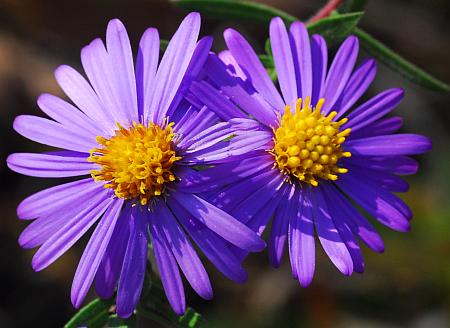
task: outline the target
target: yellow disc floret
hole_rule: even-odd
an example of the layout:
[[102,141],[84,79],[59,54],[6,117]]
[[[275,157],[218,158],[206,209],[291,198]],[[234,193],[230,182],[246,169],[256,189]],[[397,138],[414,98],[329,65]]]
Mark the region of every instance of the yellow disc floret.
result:
[[119,198],[138,200],[140,204],[146,205],[152,197],[161,195],[166,182],[174,181],[175,177],[171,169],[174,163],[182,158],[176,156],[173,146],[174,133],[172,127],[174,123],[166,124],[162,127],[151,123],[148,127],[134,122],[131,127],[127,129],[118,124],[118,130],[115,131],[115,135],[108,139],[100,136],[96,140],[101,146],[90,151],[89,161],[100,165],[101,169],[91,171],[92,177],[97,181],[106,181],[105,188],[111,188]]
[[342,150],[341,146],[350,132],[350,128],[340,131],[340,127],[347,122],[346,118],[340,120],[335,122],[333,120],[338,112],[332,112],[326,116],[321,113],[321,109],[325,99],[320,99],[315,109],[311,108],[309,99],[308,97],[302,105],[302,99],[298,99],[294,115],[292,112],[290,106],[286,106],[284,113],[280,119],[279,127],[274,130],[274,147],[270,152],[275,158],[275,166],[279,168],[285,174],[289,175],[288,179],[293,176],[304,182],[314,186],[319,185],[319,179],[332,180],[336,180],[339,173],[346,173],[347,169],[338,167],[338,160],[343,157],[350,157],[351,153]]

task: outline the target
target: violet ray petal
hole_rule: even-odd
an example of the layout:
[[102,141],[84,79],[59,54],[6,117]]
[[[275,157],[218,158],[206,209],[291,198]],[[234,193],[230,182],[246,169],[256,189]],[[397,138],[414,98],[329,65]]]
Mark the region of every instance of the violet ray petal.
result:
[[195,195],[177,192],[173,194],[173,198],[178,202],[192,215],[210,229],[231,243],[243,249],[254,252],[261,251],[266,246],[264,241],[252,231],[243,224],[228,214]]
[[55,155],[32,153],[16,153],[8,156],[7,160],[7,164],[10,169],[14,171],[25,175],[39,177],[70,177],[90,174],[90,170],[94,169],[94,164],[87,161],[87,158],[77,157],[59,156]]
[[241,78],[245,83],[248,78],[248,77],[244,72],[239,66],[239,65],[234,58],[229,50],[224,50],[219,53],[218,56],[223,63],[227,66],[227,71],[233,76]]
[[151,217],[150,220],[150,236],[161,280],[165,293],[172,308],[176,314],[180,315],[184,314],[186,307],[185,297],[183,285],[180,273],[175,259],[168,245],[163,232],[156,228],[156,227]]
[[40,191],[24,199],[17,207],[17,214],[20,219],[26,220],[35,218],[50,212],[54,209],[65,205],[66,204],[70,204],[84,195],[90,195],[90,198],[103,190],[107,193],[106,191],[101,183],[95,183],[91,177],[85,179],[63,184]]
[[111,81],[117,94],[118,102],[121,109],[131,122],[139,122],[137,100],[136,81],[134,67],[133,56],[130,41],[125,27],[121,21],[117,19],[113,19],[108,23],[106,35],[106,43],[108,55],[110,59],[111,65],[114,70],[114,79]]
[[43,244],[35,254],[32,261],[32,266],[35,271],[40,271],[50,265],[69,249],[72,245],[76,243],[101,216],[111,203],[113,200],[106,194],[101,194],[100,197],[93,198],[86,204],[85,208],[74,217],[67,221],[66,225],[63,227]]
[[107,52],[104,44],[102,40],[98,38],[93,40],[90,44],[84,47],[81,51],[81,59],[82,65],[95,91],[103,104],[103,109],[108,112],[108,116],[112,118],[114,123],[112,127],[115,127],[117,122],[123,125],[127,125],[131,124],[131,118],[127,117],[126,113],[124,108],[121,108],[117,87],[115,83],[115,69]]
[[144,212],[147,210],[137,206],[132,209],[132,212],[129,218],[130,222],[130,232],[120,275],[117,292],[117,313],[120,318],[129,318],[133,313],[139,300],[146,272],[148,240],[148,214]]
[[346,222],[354,234],[358,236],[361,241],[374,251],[379,253],[384,251],[384,244],[380,236],[372,225],[367,220],[333,184],[326,184],[323,189],[331,200],[334,202],[334,206],[338,208],[340,213],[342,213],[342,217],[346,217]]
[[35,116],[27,115],[20,115],[15,118],[13,125],[14,130],[23,136],[31,140],[42,144],[64,149],[87,153],[91,149],[97,147],[97,145],[95,138],[90,138],[84,135],[80,135],[73,131],[54,121]]
[[299,245],[298,254],[293,254],[292,259],[296,261],[296,269],[297,279],[302,287],[307,287],[311,284],[315,270],[315,242],[314,231],[313,206],[308,189],[303,189],[299,196],[299,203],[301,203],[301,213],[299,218],[292,223],[292,233],[296,234],[291,237],[296,239]]
[[224,38],[229,50],[238,63],[241,68],[251,79],[253,85],[264,98],[268,102],[274,107],[279,109],[284,108],[284,103],[280,95],[271,80],[266,70],[262,64],[251,46],[240,33],[232,29],[227,29],[224,33]]
[[[206,107],[202,107],[198,112],[188,117],[188,120],[182,128],[180,134],[181,139],[176,146],[182,149],[186,147],[190,144],[192,138],[202,131],[208,128],[212,125],[217,123],[219,120],[215,113],[211,111]],[[187,116],[190,113],[186,113]]]
[[325,84],[325,90],[323,96],[326,99],[322,111],[327,114],[331,111],[334,105],[340,96],[346,85],[351,74],[358,55],[359,47],[359,40],[354,36],[349,36],[341,45],[334,59],[328,72]]
[[341,176],[335,183],[348,195],[366,211],[380,222],[394,230],[403,232],[410,230],[410,226],[409,221],[412,217],[412,213],[403,201],[384,189],[370,182],[366,179],[349,171],[349,172]]
[[152,110],[150,107],[150,98],[154,86],[156,73],[158,65],[160,49],[160,42],[159,33],[156,28],[148,28],[143,34],[140,40],[138,53],[136,61],[136,87],[138,108],[139,118],[143,115],[144,111],[147,112]]
[[291,263],[292,275],[294,279],[298,279],[298,264],[300,248],[300,232],[298,228],[298,224],[300,223],[303,204],[301,195],[303,191],[303,189],[296,185],[294,197],[291,202],[290,212],[288,216],[288,250],[290,262]]
[[414,174],[418,171],[419,163],[415,160],[406,156],[399,156],[377,157],[357,156],[353,156],[350,158],[341,160],[344,166],[348,163],[364,168],[368,168],[373,170],[382,171],[388,172],[392,174],[405,175],[409,175]]
[[290,27],[291,45],[293,52],[294,63],[296,67],[297,89],[297,97],[305,99],[308,97],[312,98],[313,78],[312,65],[311,50],[311,46],[308,32],[304,24],[300,22],[293,22]]
[[345,275],[351,275],[353,271],[353,260],[334,223],[331,215],[324,198],[321,190],[317,188],[311,188],[310,192],[313,203],[313,213],[315,226],[319,240],[326,254],[339,271]]
[[347,141],[344,145],[344,149],[356,155],[371,156],[384,156],[407,155],[421,154],[431,150],[432,146],[430,139],[424,136],[415,134],[395,134],[391,135],[387,135],[371,137]]
[[366,59],[353,73],[350,77],[348,82],[341,95],[336,103],[333,108],[333,110],[337,111],[336,120],[340,117],[350,109],[360,98],[368,88],[372,82],[375,77],[377,69],[376,65],[376,61],[373,59]]
[[276,17],[271,20],[270,27],[270,40],[273,56],[275,66],[281,91],[285,102],[288,105],[293,105],[297,99],[297,87],[294,64],[292,52],[288,33],[285,25],[283,21],[280,17]]
[[91,286],[112,234],[117,220],[124,202],[123,199],[117,199],[112,202],[95,229],[84,251],[79,263],[73,280],[71,292],[71,301],[75,308],[79,308]]
[[185,74],[195,49],[200,27],[200,15],[197,13],[189,13],[182,22],[170,41],[159,66],[155,79],[156,83],[151,97],[149,109],[152,108],[152,113],[144,111],[144,123],[152,122],[156,124],[161,124],[169,107],[172,102]]
[[257,157],[254,157],[235,162],[227,163],[204,170],[200,171],[189,171],[185,176],[177,176],[181,179],[177,184],[177,190],[196,193],[214,189],[229,184],[234,183],[242,179],[257,173],[272,166],[273,164],[273,157],[268,154],[264,154]]
[[113,295],[118,281],[129,238],[129,225],[132,207],[131,203],[127,201],[116,223],[113,233],[95,277],[95,291],[101,298],[106,299],[111,298]]
[[113,117],[111,117],[109,112],[105,109],[103,104],[88,82],[84,78],[81,74],[71,67],[66,65],[61,65],[55,71],[55,76],[58,83],[68,97],[73,101],[75,105],[100,126],[102,127],[104,131],[110,131],[115,124]]
[[[280,266],[283,255],[286,242],[287,238],[288,230],[289,218],[292,213],[291,209],[294,205],[293,202],[295,202],[295,183],[286,188],[285,193],[283,198],[280,202],[275,212],[270,234],[269,244],[268,247],[269,261],[272,266],[276,268]],[[299,204],[295,204],[296,206]]]
[[169,200],[169,206],[179,221],[192,239],[212,264],[229,279],[237,283],[244,283],[247,279],[247,274],[241,263],[233,254],[227,246],[226,242],[220,237],[200,222],[192,217],[188,212],[176,202]]
[[328,58],[328,52],[326,42],[322,36],[318,35],[313,35],[311,39],[311,50],[312,66],[313,82],[311,103],[314,107],[320,98],[322,98],[325,90],[324,86],[327,72]]
[[354,110],[347,116],[348,122],[343,125],[342,129],[351,128],[353,133],[354,132],[369,125],[390,112],[397,107],[404,97],[404,91],[398,88],[394,88],[383,92],[372,98]]
[[164,232],[167,241],[178,264],[189,283],[199,296],[207,300],[212,299],[213,293],[210,281],[207,273],[196,252],[171,212],[162,201],[159,210],[155,214],[153,218],[153,222],[156,228]]
[[37,103],[41,110],[54,120],[60,123],[67,128],[81,135],[84,135],[90,138],[94,138],[103,132],[100,126],[88,116],[72,105],[61,99],[50,94],[41,94],[38,99]]
[[349,140],[365,138],[374,136],[394,134],[396,132],[402,127],[403,123],[403,118],[399,117],[389,117],[387,118],[383,118],[377,121],[372,123],[364,128],[357,131],[352,132],[347,139]]

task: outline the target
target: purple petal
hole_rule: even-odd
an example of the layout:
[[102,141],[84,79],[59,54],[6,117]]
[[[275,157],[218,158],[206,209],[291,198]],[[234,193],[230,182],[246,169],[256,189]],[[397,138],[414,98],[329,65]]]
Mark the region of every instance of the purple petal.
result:
[[149,110],[151,96],[154,86],[159,57],[160,47],[160,42],[158,30],[154,28],[148,28],[141,37],[138,54],[136,62],[136,77],[137,97],[139,117]]
[[297,85],[297,97],[305,99],[312,96],[313,80],[312,62],[311,53],[311,46],[307,29],[303,23],[299,22],[295,22],[291,24],[290,31],[292,46],[294,57],[294,64],[296,65]]
[[16,153],[8,156],[7,160],[7,164],[10,169],[21,174],[38,177],[70,177],[90,174],[90,170],[94,169],[94,164],[87,162],[87,158],[79,157],[59,156],[46,154],[24,153]]
[[354,165],[347,165],[348,169],[361,176],[364,176],[375,184],[392,192],[407,192],[409,189],[409,184],[405,181],[397,176],[390,173],[378,170],[371,170],[366,167],[362,167]]
[[393,135],[387,135],[371,137],[347,141],[344,147],[345,149],[355,155],[372,156],[384,156],[407,155],[421,154],[431,150],[431,140],[424,136],[413,134],[395,134]]
[[343,164],[350,163],[358,166],[364,168],[368,168],[374,170],[389,172],[389,173],[401,175],[410,175],[416,173],[419,165],[417,161],[411,158],[404,156],[375,157],[357,156],[352,156],[349,160],[346,159],[342,161]]
[[170,41],[159,66],[155,79],[156,83],[151,98],[149,108],[145,108],[144,115],[144,123],[152,122],[161,124],[176,94],[185,74],[195,49],[200,27],[200,15],[197,13],[190,13],[183,21]]
[[397,88],[384,91],[363,104],[356,109],[347,116],[349,121],[342,128],[351,128],[353,132],[365,127],[387,114],[397,107],[403,98],[405,92],[401,89]]
[[341,45],[333,61],[329,70],[325,84],[325,90],[323,96],[325,99],[323,110],[324,113],[329,113],[332,109],[344,89],[351,74],[358,55],[359,47],[359,42],[357,38],[353,36],[349,36]]
[[32,261],[32,266],[35,271],[40,271],[45,268],[59,258],[63,254],[86,233],[89,228],[101,217],[104,212],[110,205],[113,200],[105,193],[88,200],[84,209],[71,219],[67,221],[66,225],[45,242],[35,254]]
[[349,171],[349,172],[340,176],[336,183],[342,190],[352,198],[366,211],[377,219],[378,221],[394,230],[403,232],[410,230],[410,226],[409,221],[412,217],[412,213],[404,202],[400,199],[384,189],[376,185],[364,178]]
[[313,202],[313,211],[315,227],[321,244],[326,253],[335,266],[345,275],[351,275],[353,271],[353,261],[351,256],[336,227],[324,198],[322,190],[318,188],[310,188],[311,197]]
[[184,232],[176,221],[173,215],[164,203],[160,202],[159,208],[153,217],[153,222],[156,228],[164,232],[167,241],[171,248],[177,262],[184,274],[190,284],[200,297],[208,300],[212,299],[213,293],[210,281],[207,273],[196,252],[187,238]]
[[162,283],[164,289],[169,302],[172,308],[176,314],[181,315],[185,312],[186,308],[184,289],[181,277],[177,263],[169,247],[163,232],[156,228],[156,227],[152,219],[150,222],[150,235],[158,269]]
[[323,97],[324,91],[325,80],[327,72],[328,58],[328,52],[326,42],[322,36],[318,35],[313,35],[311,39],[311,52],[312,64],[313,84],[311,104],[313,105],[317,104],[318,100]]
[[64,149],[87,153],[93,148],[98,146],[94,138],[90,138],[83,135],[78,134],[75,132],[54,121],[30,115],[20,115],[14,120],[13,127],[16,132],[29,139],[42,144]]
[[101,220],[94,231],[85,249],[78,265],[72,285],[71,296],[72,303],[75,308],[79,308],[89,290],[109,242],[121,210],[124,201],[121,199],[112,202]]
[[375,136],[393,134],[401,128],[403,124],[403,118],[399,117],[391,117],[387,118],[384,118],[372,123],[364,128],[357,131],[352,132],[348,138],[348,140],[358,139],[363,138]]
[[234,58],[235,58],[239,65],[247,74],[251,79],[251,81],[256,90],[263,96],[266,101],[279,110],[283,109],[285,105],[282,99],[271,80],[266,70],[258,58],[251,46],[240,33],[232,29],[227,29],[224,33],[224,38],[227,45]]
[[102,260],[97,272],[95,279],[95,289],[97,294],[104,299],[108,299],[113,296],[123,264],[123,262],[130,234],[129,228],[130,224],[130,219],[132,207],[131,203],[127,202],[124,207],[118,219]]
[[333,108],[338,112],[336,119],[340,117],[352,106],[353,106],[369,87],[375,77],[377,69],[376,61],[372,59],[366,59],[353,73],[350,78],[347,84],[340,97]]
[[117,95],[119,105],[129,120],[133,122],[139,122],[138,112],[136,85],[136,81],[134,69],[133,56],[129,38],[125,27],[119,19],[113,19],[108,24],[106,36],[106,42],[108,55],[114,71],[114,77],[111,82],[114,84]]
[[207,107],[203,107],[200,111],[193,113],[186,112],[185,117],[187,117],[187,121],[181,126],[176,126],[176,131],[180,134],[181,138],[180,142],[177,145],[177,147],[182,148],[185,146],[185,142],[187,145],[191,139],[191,138],[212,125],[217,123],[218,117],[211,111]]
[[244,81],[245,81],[249,78],[247,76],[236,61],[234,57],[232,55],[230,51],[226,50],[224,50],[218,54],[218,56],[222,62],[226,65],[227,65],[227,72],[228,72],[232,75],[240,78]]
[[135,206],[129,218],[130,229],[130,233],[119,280],[117,294],[117,315],[122,318],[127,318],[132,315],[137,304],[141,293],[146,270],[148,239],[148,215],[145,208]]
[[265,243],[253,232],[243,224],[228,214],[195,195],[176,192],[172,196],[175,200],[181,204],[187,211],[210,229],[231,243],[243,249],[251,251],[259,251],[265,248]]
[[270,39],[273,56],[281,91],[283,95],[285,104],[293,105],[297,99],[297,88],[294,64],[288,33],[285,25],[283,21],[280,17],[276,17],[271,20],[270,27]]

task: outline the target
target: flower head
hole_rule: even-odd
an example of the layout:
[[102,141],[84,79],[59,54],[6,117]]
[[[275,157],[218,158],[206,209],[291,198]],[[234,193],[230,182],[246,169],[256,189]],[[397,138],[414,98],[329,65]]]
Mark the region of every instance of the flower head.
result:
[[33,258],[32,265],[36,271],[44,269],[60,257],[91,228],[95,227],[78,266],[73,282],[71,298],[75,307],[79,308],[94,280],[96,292],[103,298],[110,298],[117,288],[117,314],[126,318],[133,313],[140,296],[146,270],[148,241],[151,241],[162,282],[170,303],[177,314],[185,312],[184,290],[180,270],[197,293],[206,300],[212,298],[212,289],[207,273],[188,237],[192,239],[211,262],[227,277],[238,282],[246,281],[246,273],[236,256],[228,249],[227,242],[248,251],[258,251],[265,247],[264,242],[251,230],[231,216],[200,197],[198,193],[207,191],[212,183],[208,182],[221,165],[211,170],[195,171],[195,166],[225,162],[229,156],[241,152],[242,145],[223,139],[254,127],[254,122],[243,119],[220,123],[220,117],[206,109],[189,105],[184,99],[186,91],[201,69],[211,47],[211,38],[204,38],[197,42],[200,25],[200,15],[193,13],[187,16],[171,40],[158,66],[160,43],[157,29],[148,28],[141,39],[135,68],[127,32],[120,20],[112,20],[108,25],[105,44],[97,38],[82,50],[81,59],[88,81],[71,67],[61,66],[56,71],[56,80],[75,106],[57,97],[46,94],[39,97],[38,106],[53,120],[31,116],[18,116],[14,123],[15,130],[31,140],[65,150],[40,154],[19,153],[8,156],[8,166],[16,172],[39,177],[87,177],[38,192],[22,201],[17,210],[20,219],[35,219],[21,234],[19,241],[23,248],[40,247]]
[[[258,124],[253,131],[249,130],[245,136],[253,141],[253,147],[229,165],[232,172],[247,172],[247,176],[219,192],[206,195],[210,201],[229,212],[261,235],[269,221],[273,217],[269,245],[269,256],[272,266],[279,267],[287,243],[293,276],[304,286],[310,285],[315,269],[315,234],[332,263],[345,275],[364,271],[364,264],[357,237],[374,251],[382,252],[384,248],[382,240],[369,222],[352,203],[352,201],[381,223],[397,231],[409,231],[412,214],[406,203],[392,193],[408,191],[408,184],[397,175],[416,173],[418,166],[417,162],[408,156],[426,152],[431,149],[431,141],[421,135],[396,133],[403,123],[400,117],[385,118],[403,99],[403,89],[391,89],[355,106],[376,75],[375,60],[367,59],[354,69],[358,54],[358,39],[352,35],[346,39],[329,66],[327,45],[320,35],[309,37],[304,24],[295,21],[288,31],[280,18],[274,18],[270,25],[270,41],[279,84],[280,93],[249,43],[236,30],[228,29],[224,34],[228,49],[218,56],[210,55],[205,65],[206,80],[192,84],[189,99],[200,102],[219,115],[227,118],[251,116]],[[237,255],[244,259],[246,252],[236,249]]]

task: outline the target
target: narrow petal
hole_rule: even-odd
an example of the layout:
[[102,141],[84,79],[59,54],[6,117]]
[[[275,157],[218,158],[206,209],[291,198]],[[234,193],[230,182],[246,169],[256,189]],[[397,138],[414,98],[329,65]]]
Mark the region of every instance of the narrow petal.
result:
[[117,294],[117,315],[123,318],[127,318],[132,315],[137,304],[141,293],[146,270],[148,239],[148,215],[145,211],[147,210],[136,206],[129,217],[130,221],[130,233],[119,280]]
[[241,68],[229,50],[224,50],[219,53],[218,56],[223,63],[227,66],[227,71],[233,76],[241,78],[243,81],[247,81],[248,77],[245,73]]
[[7,164],[10,169],[14,171],[25,175],[39,177],[68,177],[84,175],[88,175],[94,167],[93,163],[88,163],[87,158],[80,157],[60,156],[47,154],[25,153],[16,153],[8,156],[7,160]]
[[274,107],[278,109],[284,108],[284,103],[282,99],[271,80],[266,70],[262,64],[251,46],[240,33],[232,29],[227,29],[224,33],[224,38],[229,50],[240,66],[248,75],[251,79],[253,85],[256,89],[264,98],[268,102]]
[[196,46],[197,39],[200,28],[200,15],[197,13],[190,13],[183,21],[180,25],[177,31],[171,39],[159,66],[155,79],[156,83],[151,98],[150,105],[144,113],[144,120],[146,123],[151,122],[161,124],[183,79],[185,73],[187,69]]
[[102,219],[100,221],[93,233],[85,249],[78,265],[72,285],[71,296],[72,303],[75,308],[79,308],[89,290],[113,232],[123,204],[123,199],[115,199],[110,205]]
[[373,170],[366,167],[362,167],[350,164],[346,166],[348,169],[361,176],[364,176],[375,184],[392,192],[407,192],[409,189],[409,184],[405,181],[399,177],[395,175],[388,172],[377,170]]
[[251,251],[259,251],[265,248],[265,243],[253,232],[243,224],[225,212],[207,202],[195,195],[175,192],[172,197],[184,207],[187,211],[210,229],[231,243],[243,249]]
[[312,64],[313,84],[311,104],[312,103],[314,107],[316,105],[319,99],[323,97],[325,90],[325,81],[327,72],[328,58],[328,52],[326,42],[322,36],[318,35],[313,35],[311,39],[311,52]]
[[292,49],[294,54],[294,64],[296,65],[297,85],[297,97],[305,99],[308,97],[312,97],[313,81],[312,61],[311,54],[311,46],[307,30],[304,24],[300,22],[295,22],[291,24],[290,30]]
[[365,138],[374,136],[394,134],[396,132],[402,127],[403,123],[403,118],[399,117],[389,117],[387,118],[383,118],[377,121],[372,123],[364,128],[357,131],[353,131],[348,138],[348,140]]
[[396,134],[392,135],[387,135],[371,137],[347,141],[344,148],[353,154],[367,156],[386,156],[409,155],[421,154],[431,150],[431,140],[424,136],[413,134]]
[[294,104],[297,99],[297,87],[294,64],[292,52],[288,33],[285,25],[283,21],[280,17],[276,17],[271,20],[270,27],[270,39],[273,56],[281,91],[283,95],[284,101],[286,104],[290,105]]
[[417,172],[419,165],[417,161],[411,158],[404,156],[375,157],[359,156],[352,156],[351,159],[343,161],[344,166],[349,163],[356,165],[363,168],[368,168],[374,170],[383,171],[388,172],[392,174],[405,175],[409,175],[414,174]]

